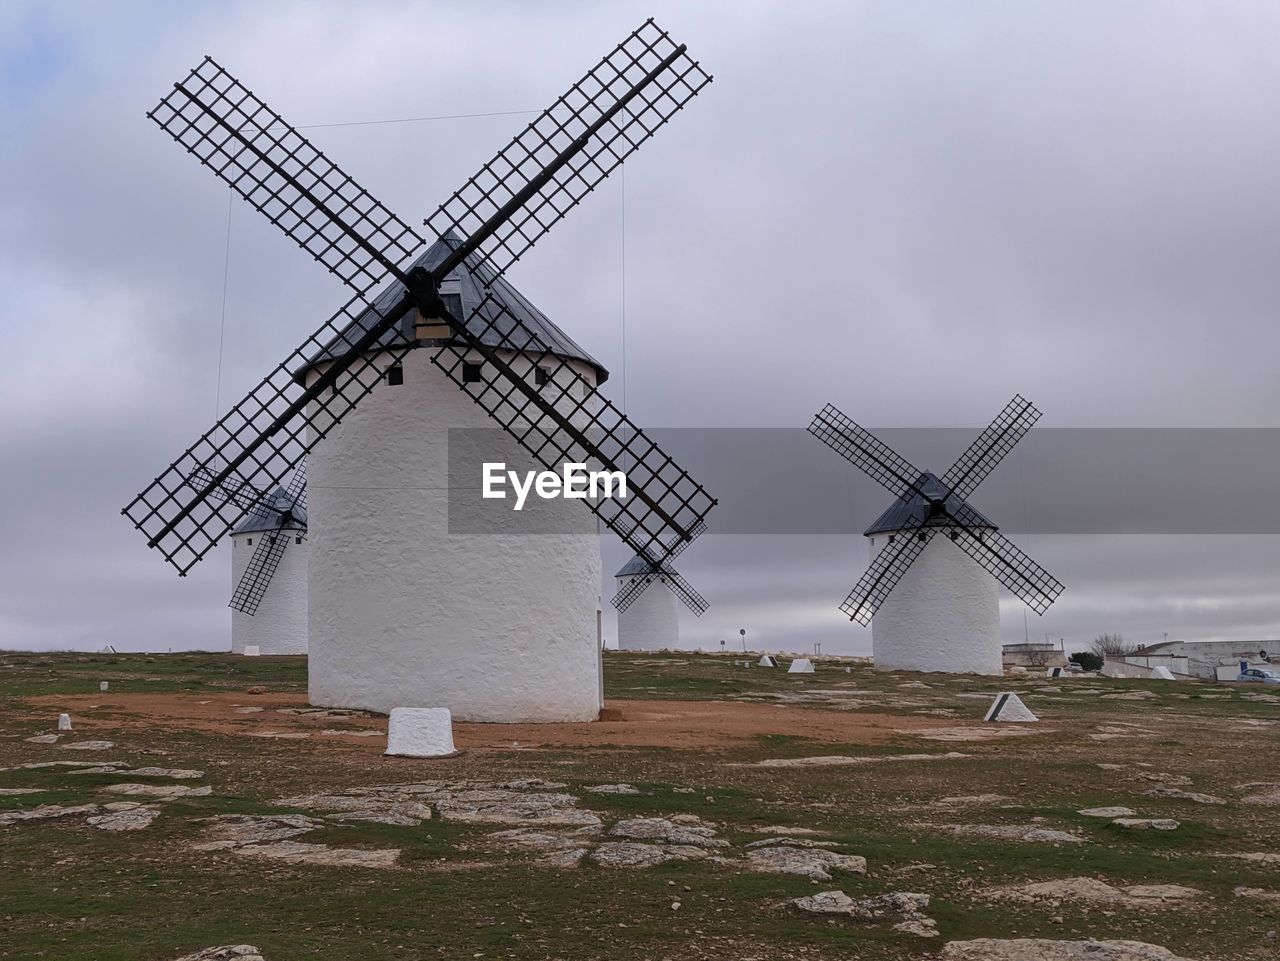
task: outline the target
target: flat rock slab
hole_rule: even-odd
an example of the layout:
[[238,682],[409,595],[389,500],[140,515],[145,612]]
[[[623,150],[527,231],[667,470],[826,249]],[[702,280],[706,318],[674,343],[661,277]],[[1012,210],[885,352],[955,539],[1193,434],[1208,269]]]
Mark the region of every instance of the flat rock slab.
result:
[[944,947],[940,955],[941,961],[1188,961],[1159,946],[1133,941],[1067,941],[1032,939],[999,940],[995,939],[979,939],[962,942],[951,942]]
[[1197,792],[1189,792],[1176,787],[1158,787],[1143,792],[1145,796],[1180,799],[1207,805],[1224,805],[1228,803],[1223,799],[1215,796]]
[[258,948],[247,945],[237,946],[221,946],[209,947],[174,960],[176,961],[266,961]]
[[298,815],[275,815],[265,816],[232,814],[213,817],[207,820],[206,834],[213,838],[211,842],[195,846],[197,850],[223,850],[242,844],[289,839],[326,826],[324,820]]
[[62,745],[63,749],[92,751],[109,750],[115,746],[114,742],[103,740],[85,740],[87,741],[74,742]]
[[1174,819],[1160,818],[1118,818],[1111,821],[1112,825],[1128,830],[1148,830],[1171,831],[1180,827],[1180,822]]
[[825,881],[832,879],[831,869],[857,874],[866,874],[866,859],[860,856],[842,854],[821,848],[800,848],[785,846],[776,846],[753,849],[747,852],[744,865],[747,869],[767,873],[797,874],[814,880]]
[[1221,854],[1217,856],[1224,857],[1235,858],[1260,864],[1269,865],[1280,865],[1280,853],[1272,852],[1250,852],[1248,853],[1231,853]]
[[145,784],[141,783],[121,783],[104,786],[102,790],[109,793],[131,796],[143,796],[161,798],[168,798],[202,796],[211,796],[212,790],[210,786],[192,787],[181,785]]
[[584,787],[585,792],[608,795],[638,795],[642,793],[632,785],[625,783],[620,783],[616,784],[602,784]]
[[617,868],[646,868],[674,860],[694,860],[706,858],[710,853],[704,848],[688,845],[673,845],[655,844],[627,841],[605,841],[590,851],[590,858],[601,866]]
[[1233,893],[1238,897],[1242,897],[1276,903],[1280,903],[1280,891],[1275,891],[1244,886],[1238,886],[1233,889]]
[[807,913],[842,916],[869,923],[893,922],[893,929],[903,933],[909,933],[924,937],[934,937],[938,934],[935,922],[924,914],[930,903],[930,895],[920,893],[898,892],[857,900],[849,897],[843,891],[833,890],[795,899],[791,902],[797,909]]
[[643,840],[659,841],[669,844],[711,848],[728,847],[728,842],[715,837],[716,831],[695,817],[691,821],[687,818],[682,819],[682,823],[676,823],[675,819],[657,818],[636,818],[618,822],[609,832],[612,836]]
[[954,835],[965,836],[988,837],[1037,843],[1081,843],[1085,841],[1083,837],[1075,834],[1033,825],[940,824],[918,824],[913,826],[940,830]]
[[276,799],[275,803],[281,806],[298,808],[330,814],[336,820],[380,823],[398,826],[415,826],[433,817],[431,807],[412,796],[383,795],[319,794]]
[[41,793],[46,789],[36,788],[0,788],[0,796],[15,796],[26,795],[36,793]]
[[1080,809],[1076,813],[1083,816],[1110,819],[1132,817],[1136,816],[1137,812],[1130,808],[1122,806],[1106,806],[1092,808]]
[[100,830],[116,832],[141,830],[146,828],[155,820],[159,813],[159,808],[126,802],[119,802],[103,806],[103,813],[91,816],[87,820],[88,824]]
[[774,768],[860,765],[887,762],[922,762],[966,758],[970,755],[957,752],[948,752],[943,754],[914,754],[871,756],[845,756],[841,755],[774,759],[769,759],[742,766]]
[[27,743],[44,744],[50,744],[57,743],[62,735],[56,734],[46,734],[28,737],[24,739]]
[[154,777],[182,780],[191,779],[198,779],[204,777],[204,772],[199,770],[153,767],[142,767],[129,770],[129,776]]
[[325,845],[285,840],[240,846],[230,849],[235,855],[257,858],[262,858],[292,863],[331,867],[358,867],[383,869],[397,867],[400,849],[360,849],[336,848]]
[[1081,901],[1131,907],[1148,907],[1188,901],[1202,896],[1203,891],[1178,885],[1150,884],[1115,886],[1095,878],[1085,877],[1074,877],[991,889],[983,893],[996,899],[1066,901]]
[[898,733],[917,735],[925,740],[957,742],[978,742],[1011,737],[1027,736],[1044,733],[1042,729],[1022,727],[964,727],[936,728],[924,732],[907,730]]
[[87,814],[95,814],[98,810],[98,805],[92,804],[67,806],[55,804],[37,806],[33,809],[0,811],[0,827],[24,821],[52,819]]

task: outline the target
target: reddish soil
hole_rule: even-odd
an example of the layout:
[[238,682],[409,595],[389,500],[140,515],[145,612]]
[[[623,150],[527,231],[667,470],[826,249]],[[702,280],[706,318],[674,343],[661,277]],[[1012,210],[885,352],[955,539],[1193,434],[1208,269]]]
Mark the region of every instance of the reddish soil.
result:
[[[614,700],[608,706],[622,712],[622,720],[556,724],[495,724],[455,723],[455,741],[460,749],[566,747],[607,745],[625,747],[717,748],[769,734],[791,735],[846,745],[886,743],[898,732],[952,725],[955,721],[884,714],[840,712],[800,707],[727,702],[645,700]],[[386,719],[380,716],[331,717],[322,715],[278,713],[279,708],[306,708],[305,694],[255,694],[237,693],[68,695],[26,697],[25,702],[37,712],[52,715],[68,710],[76,719],[76,731],[92,737],[107,737],[114,731],[174,727],[244,736],[309,733],[316,739],[322,730],[349,729],[385,731]],[[323,735],[324,741],[378,754],[385,745],[379,737]],[[262,707],[261,712],[237,714],[236,707]]]

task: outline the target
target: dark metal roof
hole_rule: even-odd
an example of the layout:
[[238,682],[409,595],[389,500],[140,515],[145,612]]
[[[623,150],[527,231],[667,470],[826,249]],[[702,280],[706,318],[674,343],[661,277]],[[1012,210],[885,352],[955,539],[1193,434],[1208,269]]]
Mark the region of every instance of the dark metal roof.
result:
[[307,517],[305,508],[297,504],[284,488],[278,488],[271,499],[271,506],[262,505],[250,511],[242,523],[232,531],[233,536],[258,532],[272,532],[284,529],[305,531],[307,527]]
[[954,514],[966,508],[973,520],[961,526],[945,515],[929,518],[929,497],[940,498],[947,492],[947,488],[933,473],[925,471],[916,482],[920,492],[912,490],[900,495],[886,511],[863,532],[865,536],[902,530],[908,526],[918,527],[922,525],[911,521],[923,521],[925,526],[964,527],[998,529],[996,525],[957,495],[951,494],[946,497],[945,509]]
[[[487,293],[522,323],[533,331],[552,353],[563,358],[585,361],[596,369],[598,384],[608,379],[608,370],[574,341],[503,277],[499,276],[474,253],[442,283],[442,293],[446,293],[450,281],[457,280],[463,315],[483,342],[491,346],[501,346],[500,332],[510,331],[510,321],[495,303],[486,303],[482,314],[470,319]],[[455,249],[461,245],[461,240],[451,231],[430,246],[407,270],[420,265],[429,270],[434,269]],[[334,340],[344,345],[358,339],[357,330],[370,328],[376,318],[372,311],[366,310]],[[374,308],[384,311],[392,307],[404,293],[399,281],[394,281],[376,295]],[[294,376],[299,379],[312,366],[337,356],[342,352],[326,349],[313,357]],[[415,312],[410,312],[402,322],[402,331],[412,340]],[[374,350],[387,348],[395,334],[390,331],[375,344]],[[495,320],[498,330],[487,328],[487,320]]]
[[[637,554],[613,576],[617,577],[636,576],[652,572],[652,562]],[[661,566],[664,573],[675,575],[678,572],[665,561]]]

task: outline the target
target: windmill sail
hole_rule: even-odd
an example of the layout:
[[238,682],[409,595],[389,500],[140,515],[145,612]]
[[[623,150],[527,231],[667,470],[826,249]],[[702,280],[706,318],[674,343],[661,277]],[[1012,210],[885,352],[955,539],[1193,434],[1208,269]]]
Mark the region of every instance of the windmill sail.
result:
[[[272,491],[314,443],[328,432],[379,382],[386,352],[396,364],[415,344],[397,324],[411,311],[446,320],[459,344],[436,355],[437,364],[455,379],[463,348],[479,351],[486,361],[485,410],[536,455],[566,457],[583,451],[606,469],[621,469],[615,458],[627,457],[635,495],[625,509],[596,512],[628,545],[663,557],[692,540],[715,501],[647,437],[597,394],[567,415],[523,380],[472,326],[475,317],[455,318],[444,308],[437,293],[440,281],[474,253],[496,274],[501,274],[712,79],[650,19],[631,34],[452,196],[431,220],[433,228],[462,236],[452,254],[430,271],[408,266],[425,241],[214,61],[206,58],[148,116],[356,293],[354,297],[122,511],[183,575],[235,524],[245,507],[239,498],[213,496],[231,484]],[[518,324],[505,324],[504,336],[534,353],[553,350]],[[545,444],[504,417],[509,407],[548,436]],[[333,358],[305,385],[294,375],[321,354]],[[397,282],[392,298],[374,298],[370,292],[389,278]],[[572,389],[564,372],[558,372],[557,388]]]

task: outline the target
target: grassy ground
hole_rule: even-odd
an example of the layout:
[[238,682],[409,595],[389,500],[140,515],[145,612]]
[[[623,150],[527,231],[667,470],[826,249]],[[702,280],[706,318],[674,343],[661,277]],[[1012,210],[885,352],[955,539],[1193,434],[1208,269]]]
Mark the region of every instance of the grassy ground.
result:
[[[515,958],[520,959],[857,958],[875,961],[933,957],[944,941],[974,937],[1129,938],[1150,941],[1203,961],[1275,958],[1279,952],[1280,904],[1235,896],[1236,885],[1280,890],[1278,869],[1218,855],[1280,850],[1276,807],[1244,803],[1251,782],[1280,782],[1280,701],[1222,686],[1110,680],[876,675],[864,666],[820,662],[815,676],[737,667],[731,657],[609,655],[605,687],[610,700],[709,700],[753,703],[766,716],[789,716],[775,705],[811,707],[802,723],[697,751],[629,744],[506,746],[500,739],[447,761],[390,762],[376,754],[379,741],[279,740],[128,715],[129,693],[171,694],[184,699],[263,689],[268,697],[305,692],[305,660],[207,655],[0,655],[0,769],[0,788],[39,788],[42,794],[0,796],[0,810],[107,800],[100,788],[128,777],[11,768],[26,762],[99,759],[205,770],[213,795],[164,802],[162,815],[144,831],[108,834],[71,818],[0,827],[0,958],[76,961],[164,961],[213,943],[252,943],[272,961],[327,959]],[[498,856],[483,838],[496,827],[432,820],[416,827],[336,823],[302,840],[348,847],[399,847],[401,867],[382,871],[291,865],[190,850],[212,814],[281,812],[272,802],[283,795],[434,778],[540,777],[568,783],[574,793],[593,783],[628,781],[641,796],[583,794],[579,804],[612,818],[693,813],[715,822],[734,846],[761,837],[761,825],[792,825],[817,831],[868,859],[868,872],[822,883],[701,862],[673,863],[645,870],[540,868],[523,855]],[[1138,910],[1076,903],[1007,905],[981,896],[991,886],[1080,875],[1121,883],[1178,883],[1205,892],[1194,904]],[[942,937],[931,941],[876,926],[802,915],[787,899],[835,887],[855,897],[892,891],[928,892]],[[1035,735],[990,741],[931,741],[908,721],[973,728],[996,690],[1016,688],[1045,720]],[[112,685],[100,708],[78,710],[76,736],[117,742],[105,755],[23,740],[51,729],[50,697],[94,694],[104,678]],[[1030,824],[1082,833],[1087,843],[1059,845],[952,836],[929,826],[943,823]],[[951,751],[967,757],[927,763],[890,761],[850,767],[753,768],[760,759],[846,754],[863,757]],[[850,714],[901,716],[905,728],[885,741],[833,743],[824,724]],[[1074,813],[1078,808],[1116,804],[1183,823],[1176,832],[1129,832]],[[1188,776],[1187,790],[1219,795],[1224,806],[1147,796],[1143,772]],[[939,808],[942,797],[1005,794],[1006,802]],[[1150,691],[1147,701],[1106,696]]]

